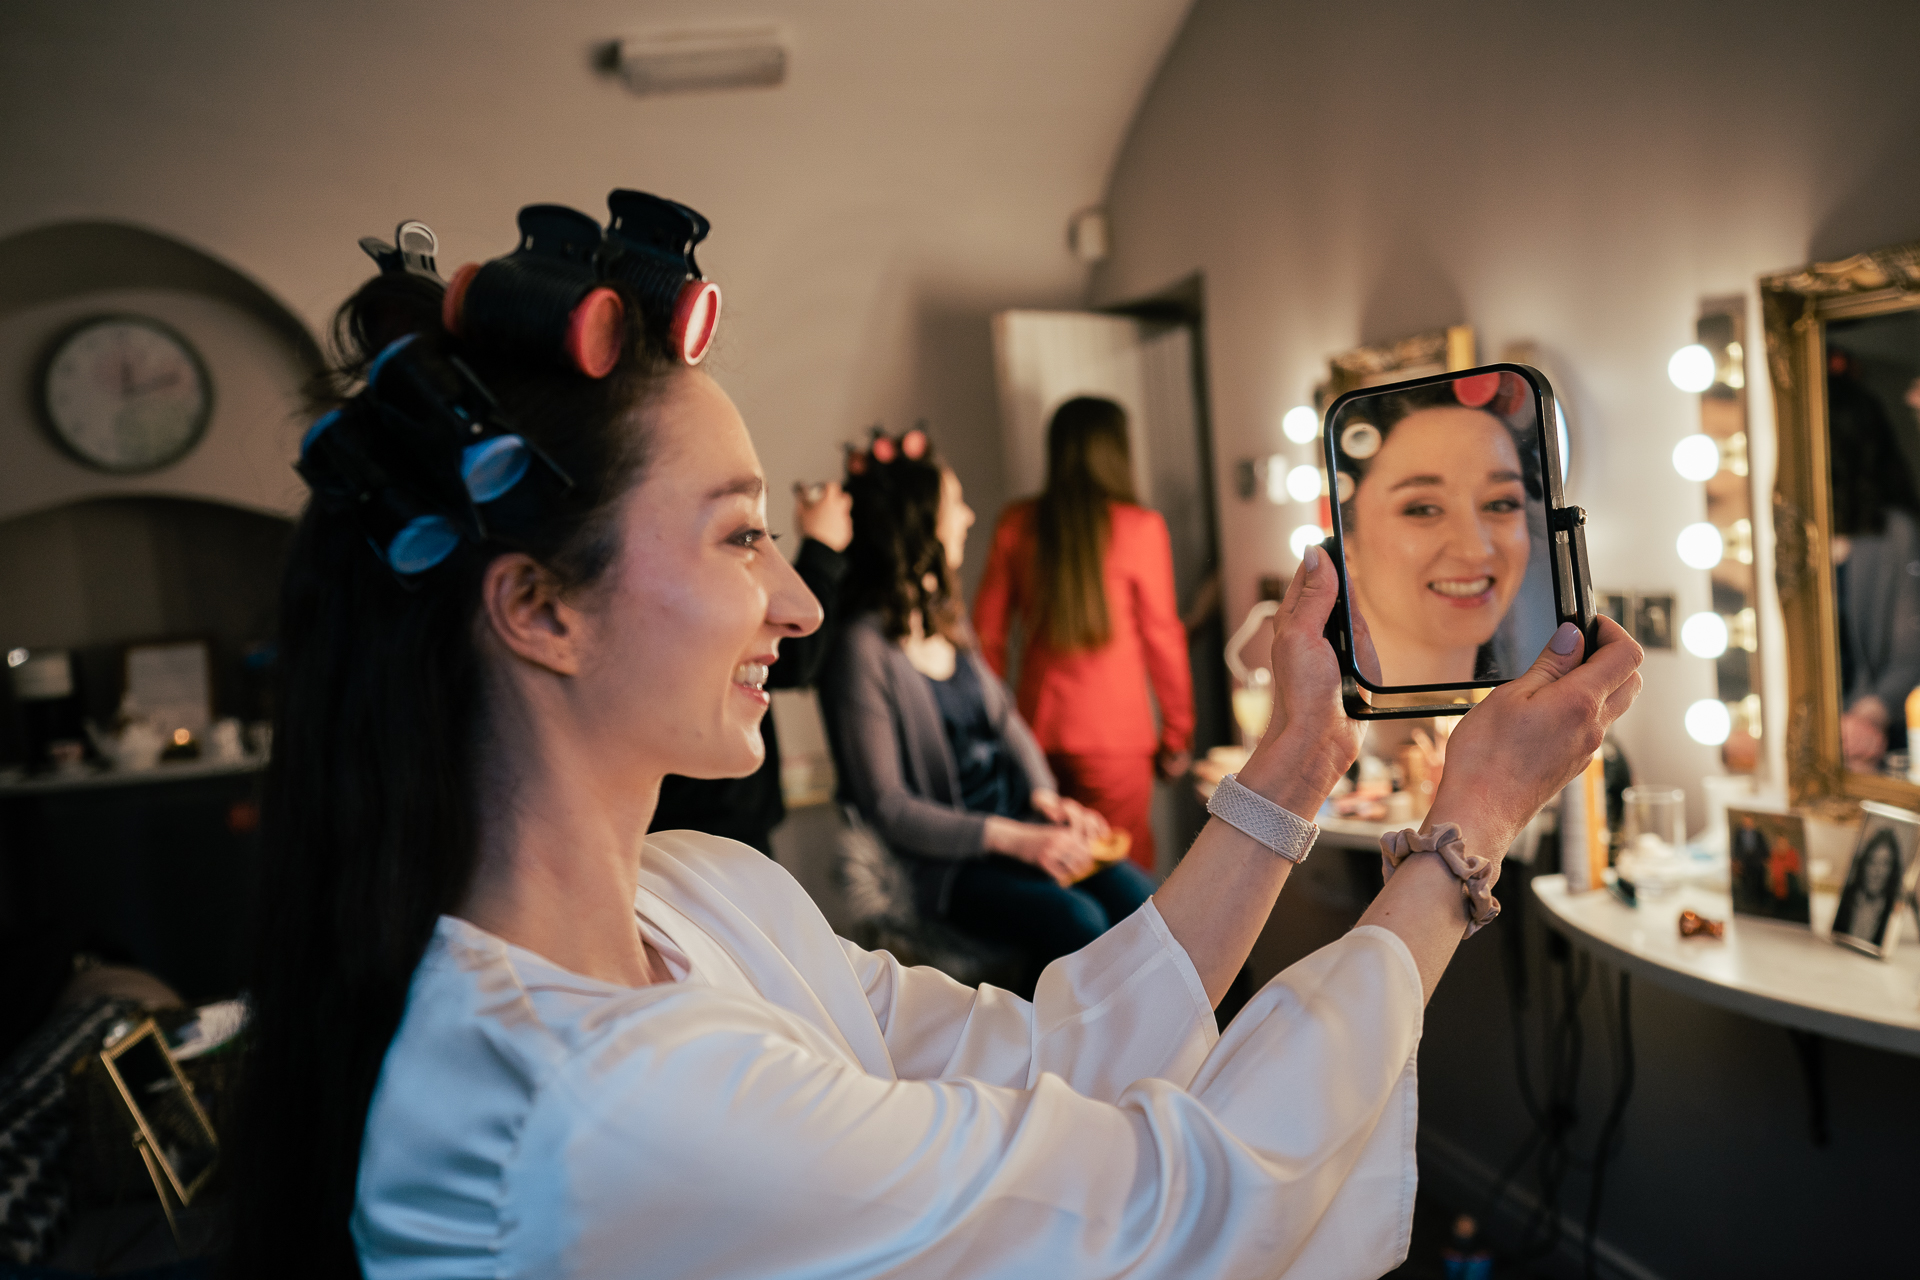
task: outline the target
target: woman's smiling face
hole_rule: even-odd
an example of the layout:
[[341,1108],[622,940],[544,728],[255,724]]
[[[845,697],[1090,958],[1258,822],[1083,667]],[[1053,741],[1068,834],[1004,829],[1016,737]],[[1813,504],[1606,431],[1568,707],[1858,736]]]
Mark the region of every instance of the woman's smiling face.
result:
[[[1464,407],[1436,407],[1416,411],[1393,426],[1355,490],[1344,535],[1348,572],[1359,609],[1376,638],[1385,633],[1401,643],[1384,647],[1467,652],[1467,670],[1451,679],[1471,680],[1471,651],[1491,639],[1526,574],[1531,549],[1521,465],[1513,438],[1504,425],[1488,412]],[[1408,678],[1384,669],[1385,684],[1409,683]]]

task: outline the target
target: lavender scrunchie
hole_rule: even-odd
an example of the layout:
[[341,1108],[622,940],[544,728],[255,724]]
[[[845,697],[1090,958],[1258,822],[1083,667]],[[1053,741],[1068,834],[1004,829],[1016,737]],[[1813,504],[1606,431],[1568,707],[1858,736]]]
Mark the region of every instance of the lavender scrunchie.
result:
[[1491,892],[1499,874],[1499,861],[1466,851],[1461,830],[1455,823],[1445,823],[1425,834],[1411,829],[1389,832],[1381,837],[1383,879],[1389,879],[1400,863],[1415,853],[1437,852],[1456,877],[1462,881],[1469,922],[1464,937],[1469,937],[1499,916],[1500,905]]

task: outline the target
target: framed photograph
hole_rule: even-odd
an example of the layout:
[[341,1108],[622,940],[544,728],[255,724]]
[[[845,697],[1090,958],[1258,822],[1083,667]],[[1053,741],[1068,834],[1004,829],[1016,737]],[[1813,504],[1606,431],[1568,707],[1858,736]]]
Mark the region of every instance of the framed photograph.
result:
[[1630,632],[1643,647],[1670,650],[1674,647],[1673,634],[1673,595],[1661,595],[1635,596],[1634,620]]
[[1920,815],[1866,800],[1861,804],[1865,814],[1860,836],[1840,898],[1831,933],[1834,942],[1885,960],[1897,942],[1904,903],[1916,865],[1916,850],[1920,848]]
[[171,1220],[169,1195],[181,1205],[188,1205],[211,1176],[218,1161],[219,1147],[213,1127],[168,1049],[155,1023],[149,1018],[99,1052],[99,1059],[127,1115],[133,1138]]
[[1735,912],[1810,927],[1809,863],[1804,822],[1798,815],[1751,811],[1729,808],[1731,897]]
[[128,646],[125,655],[126,696],[134,708],[167,734],[183,728],[196,737],[205,732],[212,719],[212,703],[209,646],[202,640]]

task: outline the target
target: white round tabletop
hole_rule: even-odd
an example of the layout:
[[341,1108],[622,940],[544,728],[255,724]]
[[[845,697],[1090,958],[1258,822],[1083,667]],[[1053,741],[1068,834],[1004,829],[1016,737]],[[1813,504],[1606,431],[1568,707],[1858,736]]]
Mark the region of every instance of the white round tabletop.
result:
[[[1576,945],[1623,969],[1692,998],[1785,1026],[1920,1057],[1920,946],[1908,938],[1883,961],[1832,943],[1826,933],[1837,904],[1836,894],[1814,892],[1811,929],[1733,914],[1729,894],[1692,886],[1630,908],[1604,889],[1571,895],[1561,874],[1533,878],[1533,893],[1556,927]],[[1686,907],[1726,924],[1724,939],[1679,936],[1678,914]]]

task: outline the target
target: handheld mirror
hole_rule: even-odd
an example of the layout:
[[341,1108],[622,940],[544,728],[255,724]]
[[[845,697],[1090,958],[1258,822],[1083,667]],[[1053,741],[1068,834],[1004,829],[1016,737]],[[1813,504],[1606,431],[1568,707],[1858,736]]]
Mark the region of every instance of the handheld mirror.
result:
[[[1341,575],[1342,598],[1327,628],[1342,664],[1345,708],[1353,718],[1378,719],[1465,713],[1489,689],[1525,672],[1562,622],[1574,621],[1595,647],[1595,616],[1584,541],[1585,512],[1564,504],[1562,461],[1551,386],[1538,370],[1519,364],[1495,365],[1349,392],[1332,403],[1325,417],[1324,439],[1332,512],[1334,562]],[[1376,670],[1355,638],[1354,616],[1362,620],[1378,659]]]

